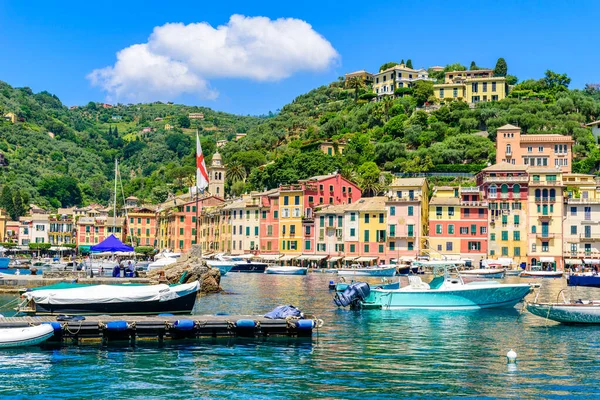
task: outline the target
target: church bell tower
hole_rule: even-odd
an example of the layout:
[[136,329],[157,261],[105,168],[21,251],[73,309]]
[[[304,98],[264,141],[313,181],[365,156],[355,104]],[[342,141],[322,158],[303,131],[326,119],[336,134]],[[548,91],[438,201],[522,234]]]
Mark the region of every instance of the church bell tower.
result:
[[222,162],[222,157],[218,151],[213,155],[211,164],[208,169],[209,177],[209,185],[208,190],[210,194],[223,198],[225,197],[224,188],[225,178],[226,174],[226,170]]

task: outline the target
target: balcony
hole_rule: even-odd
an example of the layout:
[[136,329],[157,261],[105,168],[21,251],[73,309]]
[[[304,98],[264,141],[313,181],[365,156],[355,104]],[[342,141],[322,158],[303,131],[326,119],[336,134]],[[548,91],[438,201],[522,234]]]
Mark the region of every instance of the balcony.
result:
[[573,205],[582,204],[600,204],[600,198],[596,199],[573,198],[569,198],[565,200],[567,204],[575,204]]
[[421,196],[418,195],[410,197],[399,197],[392,195],[388,195],[388,200],[390,201],[409,202],[420,202],[421,200]]
[[587,234],[589,235],[584,234],[580,234],[579,237],[580,241],[583,242],[593,242],[600,241],[600,235],[598,234]]
[[545,233],[541,232],[536,234],[535,233],[536,239],[542,240],[553,239],[556,237],[556,234],[552,233]]
[[509,183],[528,182],[528,177],[526,176],[499,176],[491,177],[493,176],[489,176],[484,178],[484,182],[487,183]]
[[476,194],[480,192],[479,188],[475,186],[473,187],[464,187],[460,188],[460,193],[476,193]]
[[562,182],[558,181],[539,181],[533,180],[529,182],[530,187],[531,186],[547,186],[558,187],[563,186]]
[[548,202],[552,203],[556,202],[556,197],[535,197],[535,202]]
[[487,207],[488,205],[488,201],[461,201],[461,206],[468,207]]
[[538,215],[538,220],[549,220],[553,217],[552,215],[542,214],[540,215]]

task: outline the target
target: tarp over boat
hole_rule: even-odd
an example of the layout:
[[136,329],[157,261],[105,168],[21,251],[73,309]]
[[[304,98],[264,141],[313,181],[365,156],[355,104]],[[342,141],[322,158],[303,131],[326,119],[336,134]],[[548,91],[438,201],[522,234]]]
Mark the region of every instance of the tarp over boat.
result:
[[133,252],[134,248],[130,246],[126,245],[122,242],[112,233],[110,236],[100,243],[91,247],[90,250],[92,252]]
[[22,296],[30,300],[34,300],[36,304],[68,305],[73,304],[92,304],[115,303],[132,303],[156,301],[162,302],[175,299],[198,291],[201,284],[197,281],[191,283],[173,286],[169,286],[164,284],[143,286],[130,286],[126,287],[111,285],[98,285],[66,289],[62,289],[58,288],[25,292]]

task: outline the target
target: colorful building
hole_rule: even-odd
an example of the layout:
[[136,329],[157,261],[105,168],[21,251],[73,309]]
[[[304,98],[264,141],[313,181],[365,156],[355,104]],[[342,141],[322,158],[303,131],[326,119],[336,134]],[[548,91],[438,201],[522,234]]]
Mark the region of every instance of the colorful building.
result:
[[373,83],[373,74],[370,73],[364,70],[360,70],[358,71],[357,71],[345,74],[345,86],[348,87],[348,85],[349,81],[353,78],[359,78],[367,85],[369,85]]
[[126,224],[125,230],[127,233],[127,242],[132,243],[136,246],[150,246],[155,247],[157,238],[157,216],[155,206],[145,205],[140,206],[133,206],[127,210],[127,216],[125,220]]
[[434,84],[434,96],[440,101],[448,100],[455,101],[464,101],[473,103],[503,100],[506,96],[508,91],[505,77],[495,77],[492,70],[476,70],[472,71],[450,71],[445,73],[445,79],[443,84]]
[[75,244],[77,236],[74,222],[71,216],[55,215],[57,216],[50,216],[49,221],[48,241],[53,246],[61,247],[66,244]]
[[423,69],[418,69],[418,70],[406,67],[404,64],[399,64],[373,75],[374,79],[373,84],[373,90],[378,96],[387,95],[393,95],[396,89],[401,88],[408,88],[412,86],[415,81],[422,80],[432,80],[429,76],[427,70]]
[[35,212],[28,216],[19,217],[20,226],[19,227],[19,244],[21,249],[28,249],[30,243],[49,243],[49,238],[48,234],[49,230],[49,221],[50,215]]
[[528,242],[528,186],[529,180],[527,168],[521,165],[514,165],[503,162],[483,169],[477,176],[477,183],[482,195],[482,200],[488,202],[488,255],[490,259],[510,258],[517,264],[527,264]]
[[350,246],[356,246],[355,248],[351,248],[345,259],[349,257],[357,257],[350,260],[356,262],[374,264],[387,262],[386,255],[387,232],[386,209],[385,204],[387,197],[381,196],[376,197],[363,198],[352,204],[347,206],[346,212],[349,228],[349,240]]
[[506,162],[515,165],[523,165],[533,167],[557,168],[566,173],[571,172],[573,139],[571,137],[558,134],[540,134],[522,135],[520,128],[512,125],[505,125],[497,129],[496,163]]
[[101,242],[111,235],[114,234],[118,239],[123,241],[125,240],[124,229],[124,218],[118,217],[107,217],[103,218],[87,217],[79,217],[77,221],[77,243],[79,251],[89,251],[90,247]]

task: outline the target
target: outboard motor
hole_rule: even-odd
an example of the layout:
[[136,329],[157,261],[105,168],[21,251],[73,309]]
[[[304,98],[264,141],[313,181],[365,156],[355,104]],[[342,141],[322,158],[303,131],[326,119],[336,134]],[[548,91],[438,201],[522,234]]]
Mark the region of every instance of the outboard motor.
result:
[[368,283],[364,282],[358,282],[350,285],[347,288],[343,293],[336,293],[334,298],[334,302],[338,307],[355,306],[361,301],[365,300],[369,296],[370,292],[370,287]]

